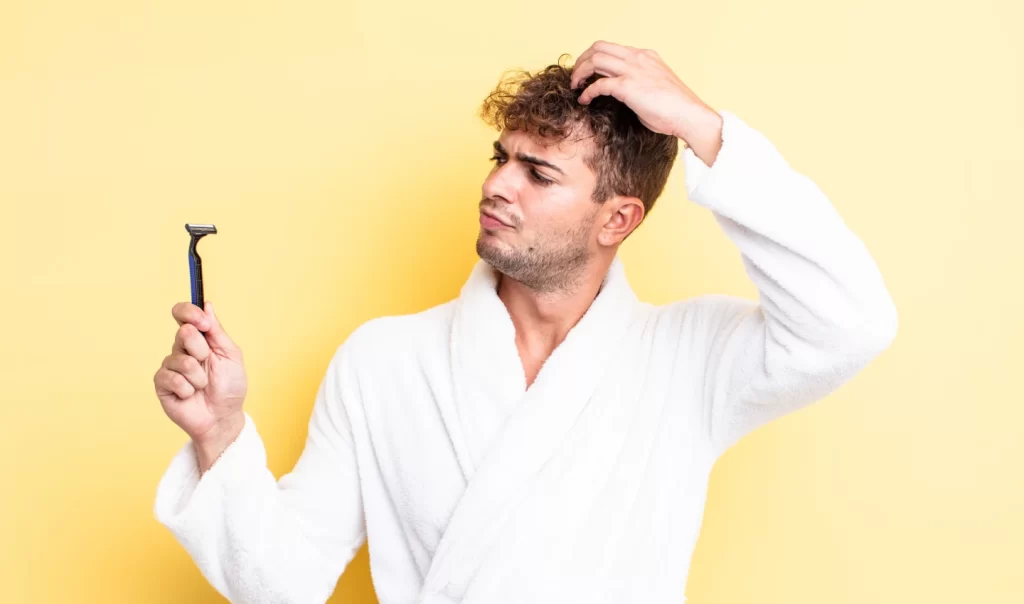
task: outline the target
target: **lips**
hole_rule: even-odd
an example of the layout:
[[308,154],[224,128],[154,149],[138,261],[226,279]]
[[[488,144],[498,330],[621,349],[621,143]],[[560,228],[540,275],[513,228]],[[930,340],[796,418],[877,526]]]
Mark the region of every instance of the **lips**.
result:
[[496,215],[490,212],[481,209],[481,214],[499,223],[504,226],[508,227],[512,226],[509,223]]

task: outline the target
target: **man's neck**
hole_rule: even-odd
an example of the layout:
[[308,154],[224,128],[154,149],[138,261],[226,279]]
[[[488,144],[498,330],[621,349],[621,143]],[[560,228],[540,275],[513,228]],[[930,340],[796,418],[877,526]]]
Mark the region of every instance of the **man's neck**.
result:
[[595,258],[583,270],[583,274],[576,281],[576,286],[568,290],[549,292],[537,292],[512,279],[499,275],[497,294],[507,308],[516,331],[516,343],[524,368],[528,386],[532,382],[544,362],[584,315],[596,297],[610,265],[611,259]]

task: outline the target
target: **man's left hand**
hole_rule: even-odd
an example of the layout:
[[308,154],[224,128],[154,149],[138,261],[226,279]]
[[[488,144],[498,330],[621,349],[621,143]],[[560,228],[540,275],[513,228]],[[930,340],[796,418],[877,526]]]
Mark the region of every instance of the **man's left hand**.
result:
[[575,88],[596,72],[607,77],[600,78],[581,92],[578,102],[586,104],[599,95],[609,95],[622,102],[634,111],[643,125],[655,132],[680,137],[708,166],[713,162],[721,143],[721,116],[692,92],[663,61],[657,52],[598,40],[579,56],[574,66],[571,78],[571,87]]

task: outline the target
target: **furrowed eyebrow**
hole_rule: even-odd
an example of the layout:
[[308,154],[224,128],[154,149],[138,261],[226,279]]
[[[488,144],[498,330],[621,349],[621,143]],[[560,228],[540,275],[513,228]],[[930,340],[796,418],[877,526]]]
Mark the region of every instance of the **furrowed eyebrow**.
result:
[[[564,175],[563,170],[551,163],[534,156],[522,153],[519,153],[515,156],[517,160],[528,163],[553,169],[559,173]],[[507,156],[508,154],[499,141],[494,141],[493,147],[496,152]]]

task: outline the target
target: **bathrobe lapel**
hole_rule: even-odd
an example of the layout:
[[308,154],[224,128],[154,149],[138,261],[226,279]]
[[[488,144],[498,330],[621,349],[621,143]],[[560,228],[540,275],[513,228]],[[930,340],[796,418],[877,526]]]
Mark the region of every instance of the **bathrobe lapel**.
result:
[[514,339],[515,330],[506,308],[497,295],[497,272],[483,261],[478,262],[458,299],[450,336],[455,410],[447,409],[453,441],[461,439],[463,427],[453,416],[472,409],[474,405],[501,404],[515,405],[477,467],[472,461],[464,445],[455,444],[468,484],[449,521],[424,582],[424,593],[437,593],[450,583],[466,584],[501,529],[504,521],[519,499],[527,493],[526,486],[563,441],[591,397],[601,376],[605,374],[623,336],[639,311],[639,303],[628,282],[621,261],[615,257],[598,294],[583,317],[551,355],[528,390]]

